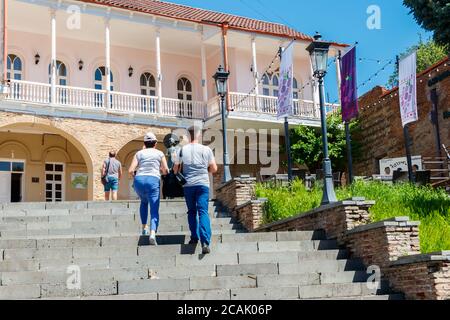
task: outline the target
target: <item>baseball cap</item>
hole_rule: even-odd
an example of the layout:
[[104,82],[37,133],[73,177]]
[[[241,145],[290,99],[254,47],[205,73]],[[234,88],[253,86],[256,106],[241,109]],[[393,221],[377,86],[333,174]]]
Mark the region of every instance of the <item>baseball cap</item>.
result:
[[149,132],[145,135],[144,139],[144,143],[145,142],[157,141],[157,139],[156,135],[151,132]]

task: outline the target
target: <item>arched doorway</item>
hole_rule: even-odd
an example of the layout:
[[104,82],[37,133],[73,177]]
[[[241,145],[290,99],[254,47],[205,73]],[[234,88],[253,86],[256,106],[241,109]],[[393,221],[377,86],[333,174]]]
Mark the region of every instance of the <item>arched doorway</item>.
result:
[[9,189],[9,193],[4,197],[7,202],[40,202],[79,201],[93,200],[94,189],[93,184],[93,162],[89,153],[83,144],[71,134],[63,130],[46,124],[26,122],[17,122],[0,126],[0,183],[4,191]]

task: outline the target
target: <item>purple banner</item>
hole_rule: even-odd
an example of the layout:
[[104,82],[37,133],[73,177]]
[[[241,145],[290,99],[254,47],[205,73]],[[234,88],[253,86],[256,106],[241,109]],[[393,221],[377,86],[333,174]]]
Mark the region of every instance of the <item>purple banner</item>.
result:
[[358,117],[358,100],[356,78],[356,49],[355,47],[342,57],[341,62],[341,90],[342,118],[344,122],[348,122],[352,119]]

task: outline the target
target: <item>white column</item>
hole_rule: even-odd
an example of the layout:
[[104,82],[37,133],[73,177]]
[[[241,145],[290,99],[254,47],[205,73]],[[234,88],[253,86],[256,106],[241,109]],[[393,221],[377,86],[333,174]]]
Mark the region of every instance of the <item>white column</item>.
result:
[[[6,8],[7,4],[6,1],[1,1],[0,6],[0,25],[1,29],[0,38],[0,87],[3,91],[3,89],[2,85],[4,80],[6,80],[7,71],[6,68],[6,59],[7,51],[5,50],[6,46],[6,17],[7,19],[6,12]],[[2,91],[0,91],[1,95]]]
[[111,81],[111,62],[110,41],[110,19],[106,17],[105,22],[105,84],[106,90],[105,105],[106,109],[111,107],[110,101]]
[[51,101],[49,101],[53,104],[56,103],[57,99],[56,98],[56,88],[57,74],[56,53],[56,11],[55,9],[51,9]]
[[203,100],[206,104],[208,101],[208,88],[207,83],[208,85],[207,78],[207,69],[206,50],[205,45],[203,42],[203,36],[202,38],[201,50],[201,54],[202,80]]
[[259,88],[259,77],[257,61],[256,41],[256,37],[252,36],[251,42],[252,52],[252,56],[253,72],[255,91],[254,90],[255,96],[255,105],[258,112],[260,109]]
[[157,77],[157,85],[158,105],[158,111],[157,109],[158,114],[162,114],[162,79],[161,62],[161,58],[160,37],[160,31],[159,27],[156,31],[156,41],[155,45],[156,49],[156,57]]

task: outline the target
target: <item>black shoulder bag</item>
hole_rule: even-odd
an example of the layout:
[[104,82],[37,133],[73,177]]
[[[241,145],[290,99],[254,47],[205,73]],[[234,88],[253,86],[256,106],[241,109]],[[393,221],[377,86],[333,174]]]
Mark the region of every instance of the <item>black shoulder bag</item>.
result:
[[[180,168],[177,174],[175,175],[178,182],[181,186],[184,186],[187,182],[182,172],[183,166],[183,164],[181,160],[180,162]],[[181,148],[180,151],[180,161],[183,156],[183,148]]]
[[105,186],[108,182],[107,178],[109,170],[111,160],[109,160],[107,166],[106,171],[105,169],[105,173],[101,178],[101,183]]

